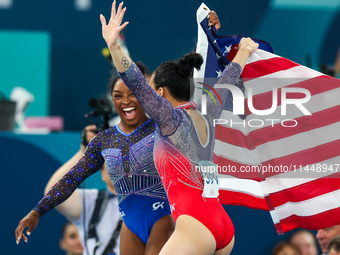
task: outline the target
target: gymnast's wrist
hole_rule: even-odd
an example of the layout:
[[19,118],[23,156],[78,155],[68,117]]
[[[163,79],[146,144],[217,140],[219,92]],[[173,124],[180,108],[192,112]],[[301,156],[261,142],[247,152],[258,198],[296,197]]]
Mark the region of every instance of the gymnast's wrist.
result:
[[243,52],[244,54],[248,54],[248,56],[252,54],[253,50],[250,46],[247,45],[239,47],[238,52]]
[[119,42],[118,41],[114,43],[109,46],[108,47],[111,53],[111,50],[115,51],[113,50],[119,50],[121,47]]

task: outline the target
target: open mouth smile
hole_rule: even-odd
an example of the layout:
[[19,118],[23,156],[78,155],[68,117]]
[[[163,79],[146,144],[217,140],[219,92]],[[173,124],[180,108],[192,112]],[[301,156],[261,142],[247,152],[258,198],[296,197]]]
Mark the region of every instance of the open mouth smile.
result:
[[133,119],[136,115],[136,107],[126,107],[128,108],[123,108],[122,110],[125,117],[130,120],[131,119]]

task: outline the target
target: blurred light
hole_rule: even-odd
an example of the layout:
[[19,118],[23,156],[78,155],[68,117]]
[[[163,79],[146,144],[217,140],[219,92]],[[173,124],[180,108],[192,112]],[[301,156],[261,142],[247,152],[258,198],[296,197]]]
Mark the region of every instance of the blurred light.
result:
[[87,11],[91,9],[92,5],[92,0],[75,0],[75,8],[80,11]]
[[7,9],[11,8],[13,4],[13,0],[0,0],[0,8]]
[[283,8],[302,9],[317,9],[336,10],[340,5],[340,0],[272,0],[271,4],[272,8]]

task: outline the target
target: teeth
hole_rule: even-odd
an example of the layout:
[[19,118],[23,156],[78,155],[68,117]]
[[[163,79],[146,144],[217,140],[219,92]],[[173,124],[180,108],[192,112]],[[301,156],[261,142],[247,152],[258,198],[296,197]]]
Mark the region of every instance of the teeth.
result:
[[131,111],[135,109],[135,107],[129,107],[131,108],[127,108],[121,109],[124,111]]

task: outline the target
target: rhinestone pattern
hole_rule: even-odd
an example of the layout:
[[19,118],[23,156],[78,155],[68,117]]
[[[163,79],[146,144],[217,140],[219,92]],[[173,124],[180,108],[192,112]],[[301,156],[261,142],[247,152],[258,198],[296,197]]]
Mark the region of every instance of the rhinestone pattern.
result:
[[83,156],[75,166],[64,176],[59,180],[43,198],[34,209],[42,216],[48,211],[66,200],[81,183],[88,177],[99,170],[106,161],[107,170],[116,190],[119,203],[133,194],[158,198],[166,200],[167,198],[160,178],[153,161],[153,151],[156,128],[156,122],[150,119],[131,133],[126,134],[120,130],[118,126],[110,128],[96,135],[90,142]]

